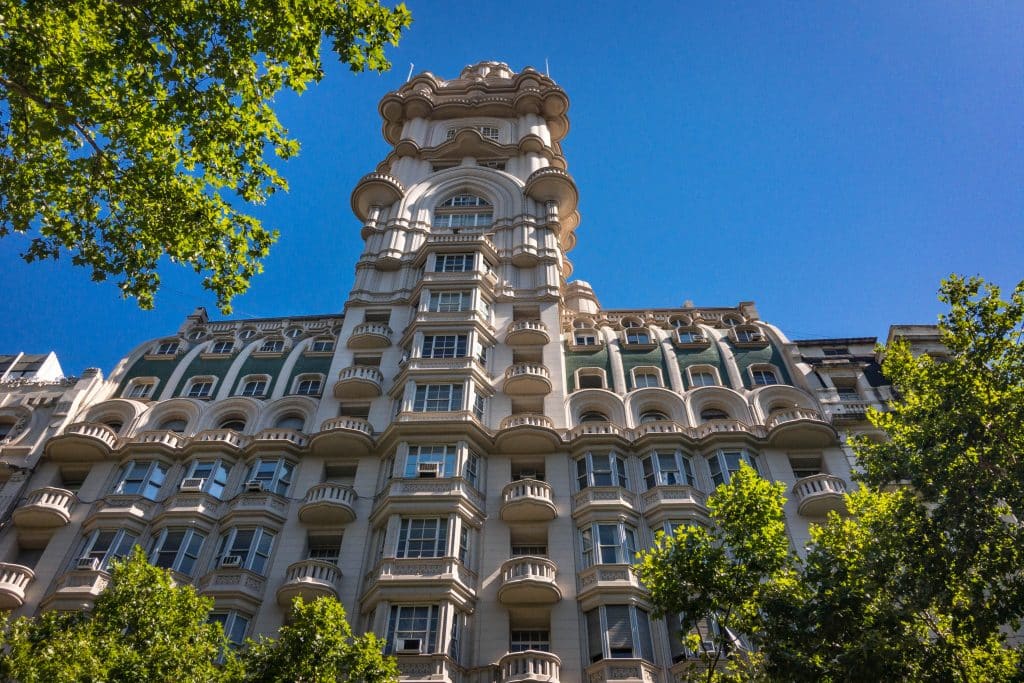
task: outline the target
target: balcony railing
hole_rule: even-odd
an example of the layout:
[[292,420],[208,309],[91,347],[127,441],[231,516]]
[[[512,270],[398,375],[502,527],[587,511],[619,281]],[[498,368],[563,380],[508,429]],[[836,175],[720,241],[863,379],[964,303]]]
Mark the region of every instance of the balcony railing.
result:
[[13,513],[13,520],[17,529],[54,529],[66,525],[70,520],[75,501],[75,494],[69,490],[53,487],[44,487],[31,492],[23,505],[19,506]]
[[561,662],[559,657],[553,653],[534,650],[508,653],[500,659],[498,665],[499,669],[500,683],[525,683],[542,682],[559,683]]
[[308,559],[290,565],[286,571],[285,581],[277,591],[278,604],[284,607],[289,607],[296,596],[301,596],[306,602],[322,597],[337,597],[337,590],[342,578],[342,574],[339,568],[333,563],[318,560]]
[[522,320],[512,322],[509,326],[506,335],[506,344],[513,345],[536,345],[545,344],[550,341],[550,336],[548,332],[547,327],[544,323],[538,320]]
[[383,375],[377,367],[371,366],[357,365],[346,367],[340,371],[339,378],[334,387],[334,394],[336,398],[369,398],[379,396],[382,390],[383,382]]
[[248,445],[249,441],[248,437],[234,430],[228,429],[215,429],[211,430],[204,430],[193,437],[192,443],[217,444],[224,445],[234,449],[241,449]]
[[68,426],[65,430],[64,434],[85,437],[99,441],[106,445],[108,449],[113,449],[116,447],[118,438],[116,433],[108,426],[100,423],[80,422]]
[[501,518],[506,521],[545,521],[553,519],[557,516],[557,510],[554,504],[551,484],[530,478],[509,483],[503,488]]
[[356,517],[355,506],[357,495],[351,487],[328,482],[315,485],[308,490],[299,509],[299,518],[303,523],[342,524],[353,521]]
[[540,414],[514,414],[503,419],[500,424],[500,429],[510,429],[518,427],[533,427],[551,429],[555,428],[553,422],[550,418]]
[[539,394],[551,392],[552,385],[548,368],[541,363],[527,362],[522,362],[513,365],[506,369],[504,389],[507,394]]
[[822,516],[833,510],[841,512],[845,509],[845,499],[846,487],[845,483],[841,478],[828,474],[821,473],[800,479],[794,485],[792,491],[798,503],[798,514],[815,517]]
[[393,332],[389,326],[383,323],[371,322],[358,325],[354,327],[348,341],[348,348],[384,348],[390,345]]
[[0,610],[10,610],[21,606],[24,602],[26,589],[34,577],[34,573],[32,569],[21,565],[9,563],[0,563]]
[[499,601],[509,605],[536,604],[552,604],[561,599],[561,592],[556,583],[556,565],[549,558],[534,556],[521,556],[511,558],[503,563],[501,569],[501,583],[498,593]]

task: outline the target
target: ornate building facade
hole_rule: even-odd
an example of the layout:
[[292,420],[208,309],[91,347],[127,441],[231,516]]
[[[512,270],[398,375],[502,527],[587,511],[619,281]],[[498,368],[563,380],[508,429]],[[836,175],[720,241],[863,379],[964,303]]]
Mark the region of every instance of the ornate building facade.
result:
[[0,540],[0,606],[22,615],[48,609],[87,609],[108,581],[108,562],[140,543],[156,562],[216,601],[216,615],[232,640],[277,631],[294,596],[337,596],[356,629],[379,633],[409,681],[671,681],[689,656],[670,621],[654,619],[646,592],[629,569],[634,553],[679,524],[707,524],[706,496],[744,462],[791,488],[786,520],[795,550],[803,548],[809,523],[838,508],[852,477],[846,434],[865,431],[864,411],[889,399],[870,338],[791,341],[746,302],[733,307],[626,310],[603,310],[590,285],[570,279],[579,198],[560,145],[568,130],[568,97],[550,78],[530,68],[514,74],[505,64],[484,61],[447,82],[425,72],[384,97],[379,107],[390,154],[356,185],[351,202],[365,246],[343,314],[214,322],[199,308],[175,333],[140,344],[104,380],[95,372],[75,400],[20,434],[33,448],[1,450],[8,477],[0,493],[11,509]]

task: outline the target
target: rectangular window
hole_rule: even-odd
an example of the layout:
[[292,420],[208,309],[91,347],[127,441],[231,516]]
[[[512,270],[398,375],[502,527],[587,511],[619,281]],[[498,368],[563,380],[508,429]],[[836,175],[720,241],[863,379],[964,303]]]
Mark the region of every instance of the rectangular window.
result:
[[594,609],[586,613],[590,661],[594,662],[607,658],[637,658],[652,661],[653,653],[649,617],[646,611],[635,606],[623,605],[606,605]]
[[234,342],[232,341],[218,341],[213,344],[211,352],[214,354],[226,354],[231,352],[233,348]]
[[435,272],[469,272],[473,270],[474,262],[474,254],[470,253],[462,253],[458,254],[440,254],[436,255],[435,268]]
[[159,462],[130,461],[123,468],[119,482],[115,489],[115,494],[140,495],[150,500],[155,500],[158,493],[166,477],[167,466]]
[[550,651],[550,636],[548,630],[512,630],[510,633],[510,652],[521,652],[530,650],[548,652]]
[[581,491],[589,486],[616,486],[628,488],[628,481],[624,459],[614,454],[599,454],[590,453],[576,461],[578,486]]
[[596,345],[596,337],[591,334],[575,334],[575,344],[581,346],[591,346]]
[[414,519],[405,518],[401,520],[399,539],[396,557],[401,558],[437,558],[446,556],[449,525],[449,520],[440,518]]
[[658,374],[651,372],[634,372],[635,388],[658,387],[660,386],[660,382]]
[[261,483],[264,490],[284,496],[289,486],[292,473],[294,466],[288,461],[281,459],[259,459],[252,465],[246,481],[256,481]]
[[201,487],[203,491],[217,498],[221,498],[228,479],[228,470],[220,460],[199,460],[193,462],[185,479],[202,480]]
[[479,393],[476,393],[474,398],[473,413],[477,420],[484,420],[486,409],[486,398]]
[[459,411],[463,406],[463,384],[428,384],[426,385],[417,385],[413,405],[413,411],[419,412]]
[[469,528],[464,522],[460,528],[460,533],[458,553],[458,558],[463,564],[468,566],[470,562],[470,545],[471,541]]
[[695,386],[712,386],[716,385],[715,375],[711,372],[706,370],[690,371],[691,383]]
[[664,485],[683,485],[694,486],[695,482],[689,458],[677,452],[660,453],[656,452],[642,460],[645,483],[648,489]]
[[731,476],[740,470],[740,462],[746,462],[756,473],[760,474],[756,457],[744,451],[719,451],[708,458],[709,468],[711,472],[713,482],[716,487],[728,482]]
[[318,560],[335,564],[339,561],[342,538],[341,534],[312,534],[308,536],[308,544],[307,559]]
[[296,390],[296,394],[300,395],[315,396],[319,396],[321,392],[321,379],[303,379],[298,382]]
[[[84,552],[80,557],[84,560],[89,559],[93,560],[97,568],[106,571],[112,559],[128,556],[138,537],[134,533],[121,529],[117,530],[101,529],[93,532],[87,540]],[[75,566],[82,567],[81,563]]]
[[626,340],[627,344],[650,344],[650,336],[647,332],[641,331],[628,330],[626,333]]
[[463,478],[472,486],[479,489],[479,471],[480,459],[477,454],[470,452],[467,457],[466,461],[463,466]]
[[758,386],[774,385],[779,383],[776,374],[771,370],[753,370],[752,373],[754,384]]
[[230,611],[216,611],[209,614],[208,621],[212,623],[220,623],[230,647],[234,649],[241,647],[244,642],[251,618],[231,609]]
[[597,564],[630,564],[635,561],[636,545],[636,529],[630,525],[622,523],[596,523],[580,529],[580,535],[583,565],[588,567]]
[[422,358],[458,358],[467,356],[467,335],[425,335],[422,346]]
[[403,477],[408,478],[443,478],[455,476],[456,446],[450,445],[428,445],[410,446]]
[[312,344],[312,352],[329,352],[334,350],[334,341],[330,340],[315,340]]
[[179,344],[176,342],[164,342],[159,344],[156,351],[156,355],[174,355],[178,352]]
[[266,395],[267,387],[267,381],[263,380],[250,380],[245,383],[242,393],[242,396],[257,397]]
[[513,544],[511,547],[511,557],[524,556],[532,556],[547,557],[547,545],[529,545]]
[[192,529],[166,529],[161,534],[151,555],[151,562],[156,566],[174,570],[187,575],[191,575],[198,559],[205,539],[204,535]]
[[393,605],[390,613],[385,654],[430,654],[436,652],[439,616],[439,605],[404,606]]
[[140,382],[132,385],[128,393],[128,398],[147,398],[155,386],[151,383],[144,383]]
[[471,310],[471,305],[472,293],[469,291],[445,291],[431,293],[428,305],[428,310],[432,312],[459,312]]
[[265,353],[279,353],[283,351],[284,344],[283,340],[275,339],[264,341],[260,348],[260,352]]
[[191,382],[187,395],[188,397],[197,398],[205,398],[209,397],[212,391],[213,384],[212,381],[202,380]]
[[222,536],[217,556],[219,564],[226,564],[226,558],[238,558],[231,564],[260,574],[264,573],[271,553],[275,533],[261,527],[254,528],[232,528]]

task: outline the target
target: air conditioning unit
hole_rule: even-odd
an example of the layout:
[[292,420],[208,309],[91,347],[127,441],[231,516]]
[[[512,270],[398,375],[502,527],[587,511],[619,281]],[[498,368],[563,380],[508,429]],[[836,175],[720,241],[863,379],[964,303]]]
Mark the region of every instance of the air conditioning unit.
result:
[[407,638],[400,641],[400,646],[397,651],[400,653],[413,653],[418,654],[421,650],[421,639],[417,638]]
[[186,478],[182,480],[179,489],[182,491],[201,492],[205,484],[205,479],[201,478]]
[[76,568],[79,570],[93,571],[99,569],[100,565],[100,561],[98,558],[90,557],[80,557],[76,563]]
[[262,481],[258,480],[250,480],[245,483],[245,490],[248,492],[264,492],[264,485]]
[[418,466],[418,476],[421,478],[437,478],[441,476],[441,463],[433,462],[429,463],[420,463]]
[[222,557],[221,557],[219,565],[222,568],[237,568],[241,566],[243,557],[235,555],[227,555]]

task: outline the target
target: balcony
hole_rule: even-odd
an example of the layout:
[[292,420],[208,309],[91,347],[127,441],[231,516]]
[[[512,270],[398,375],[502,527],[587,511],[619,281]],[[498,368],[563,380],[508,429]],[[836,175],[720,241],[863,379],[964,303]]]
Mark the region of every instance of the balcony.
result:
[[566,171],[552,166],[538,168],[527,179],[523,193],[540,202],[557,201],[559,214],[567,216],[576,210],[578,202],[578,193],[573,179]]
[[291,607],[294,597],[301,597],[306,603],[321,597],[329,597],[338,598],[338,587],[342,578],[342,574],[339,568],[333,563],[316,560],[304,560],[290,565],[287,569],[284,583],[277,589],[277,600],[279,605],[286,608]]
[[365,221],[369,215],[371,206],[389,206],[403,197],[405,190],[401,182],[395,177],[385,173],[373,172],[362,177],[358,182],[351,195],[351,202],[352,210],[361,220]]
[[13,610],[24,604],[26,589],[34,577],[34,573],[32,569],[21,565],[8,563],[0,563],[0,610]]
[[338,380],[334,386],[334,397],[341,399],[359,399],[374,398],[382,395],[383,375],[377,367],[369,366],[349,366],[340,371]]
[[610,486],[589,486],[573,496],[574,507],[573,517],[577,518],[597,512],[608,512],[615,513],[639,511],[635,494],[622,487]]
[[89,525],[96,523],[105,526],[112,526],[116,527],[125,526],[136,527],[141,531],[152,519],[157,506],[155,502],[139,495],[111,494],[105,496],[96,503],[89,517]]
[[371,322],[358,325],[354,328],[347,342],[347,347],[351,349],[383,349],[390,346],[393,332],[389,326],[382,323]]
[[98,423],[80,422],[68,426],[62,434],[50,439],[46,446],[47,453],[55,462],[93,462],[108,457],[118,444],[117,434],[107,425]]
[[228,429],[213,429],[200,432],[192,438],[191,445],[200,444],[205,447],[212,446],[219,446],[231,450],[236,450],[245,448],[249,442],[249,437],[245,436],[234,430]]
[[485,502],[482,494],[462,478],[417,478],[415,479],[393,479],[385,490],[377,497],[372,517],[376,518],[394,514],[447,514],[459,510],[469,517],[482,519],[485,509]]
[[530,556],[512,557],[503,563],[501,569],[501,584],[498,590],[498,600],[507,606],[515,606],[523,604],[538,605],[550,605],[559,601],[562,596],[556,581],[556,566],[553,561],[545,557]]
[[500,430],[495,438],[496,448],[502,452],[534,453],[550,451],[557,447],[561,444],[561,437],[554,427],[554,423],[548,417],[538,414],[515,414],[503,419],[500,425]]
[[361,604],[366,605],[374,604],[381,599],[393,602],[408,601],[451,600],[463,605],[471,604],[476,595],[477,576],[454,557],[438,558],[392,558],[382,559],[365,577],[366,592],[361,598]]
[[163,522],[169,518],[191,525],[197,521],[211,527],[219,518],[226,504],[219,499],[207,493],[199,491],[182,491],[171,496],[163,502],[163,508],[157,517]]
[[531,362],[515,363],[505,370],[504,392],[509,395],[534,395],[551,393],[552,385],[549,371],[543,364]]
[[360,418],[342,416],[325,420],[322,424],[319,432],[312,437],[310,447],[313,454],[319,456],[342,452],[356,456],[368,455],[374,444],[373,433],[373,428],[367,420]]
[[612,422],[596,421],[581,423],[571,429],[567,434],[567,438],[571,441],[582,440],[595,443],[625,446],[631,440],[631,435],[628,430]]
[[502,657],[498,663],[500,683],[560,683],[560,658],[553,653],[533,650],[509,653]]
[[634,598],[646,596],[646,591],[636,576],[631,570],[631,564],[597,564],[582,570],[578,573],[579,581],[579,588],[578,597],[582,609],[587,610],[598,604],[597,595],[602,593],[605,598],[617,600],[630,601]]
[[794,407],[794,408],[772,413],[766,421],[770,444],[774,447],[789,448],[821,448],[836,443],[837,437],[836,432],[820,413],[813,409]]
[[692,429],[692,436],[696,439],[709,439],[721,436],[732,438],[746,435],[756,439],[765,437],[766,431],[763,427],[748,425],[738,420],[726,419],[715,419],[703,422]]
[[165,430],[150,430],[137,433],[126,441],[126,446],[143,446],[147,449],[156,449],[162,452],[171,453],[188,445],[188,438],[177,432]]
[[337,525],[346,524],[355,520],[356,516],[355,508],[356,492],[350,487],[332,483],[322,483],[313,486],[308,490],[299,508],[299,521],[308,524],[324,524]]
[[863,401],[848,401],[842,400],[838,403],[832,404],[830,408],[831,417],[832,421],[838,424],[847,424],[865,422],[867,421],[867,412],[869,408],[884,409],[883,406]]
[[29,548],[40,548],[45,546],[46,542],[55,530],[69,523],[76,498],[74,493],[64,489],[52,487],[43,487],[30,493],[24,504],[15,509],[12,515],[13,521],[18,531],[19,541],[22,546]]
[[708,520],[708,512],[706,506],[706,494],[692,486],[684,485],[661,485],[648,490],[642,494],[645,515],[649,517],[667,518],[673,515],[704,520]]
[[557,515],[557,510],[553,500],[552,488],[547,482],[530,479],[526,479],[507,483],[502,492],[501,519],[507,522],[545,522],[554,519]]
[[97,597],[105,590],[110,580],[110,576],[107,572],[97,569],[92,570],[73,570],[65,573],[57,580],[55,590],[41,602],[41,609],[45,611],[51,610],[66,611],[86,611],[91,610]]
[[522,345],[542,345],[550,342],[550,337],[546,325],[542,322],[538,320],[522,320],[520,321],[515,321],[510,324],[506,334],[505,343],[511,346]]
[[251,446],[264,447],[288,447],[294,449],[304,449],[308,442],[308,437],[302,433],[296,430],[288,429],[272,428],[263,430],[254,435],[250,444]]
[[401,680],[406,681],[426,681],[449,682],[475,680],[462,677],[464,673],[458,664],[454,662],[446,655],[438,653],[432,654],[409,654],[395,653]]
[[268,522],[282,524],[286,520],[288,513],[288,503],[285,497],[267,491],[260,492],[244,492],[238,495],[230,501],[230,510],[224,517],[223,524],[246,523],[263,523]]
[[197,587],[199,592],[223,599],[230,598],[238,598],[246,601],[253,605],[254,610],[262,603],[266,579],[261,575],[246,569],[230,568],[218,568],[206,574],[199,579]]
[[638,659],[603,659],[584,669],[585,679],[589,683],[604,683],[608,682],[625,683],[646,683],[661,680],[660,668],[646,661]]
[[842,513],[846,511],[845,500],[846,486],[844,481],[840,478],[832,475],[821,473],[800,479],[794,485],[792,490],[798,505],[798,514],[808,517],[824,517],[830,510]]

